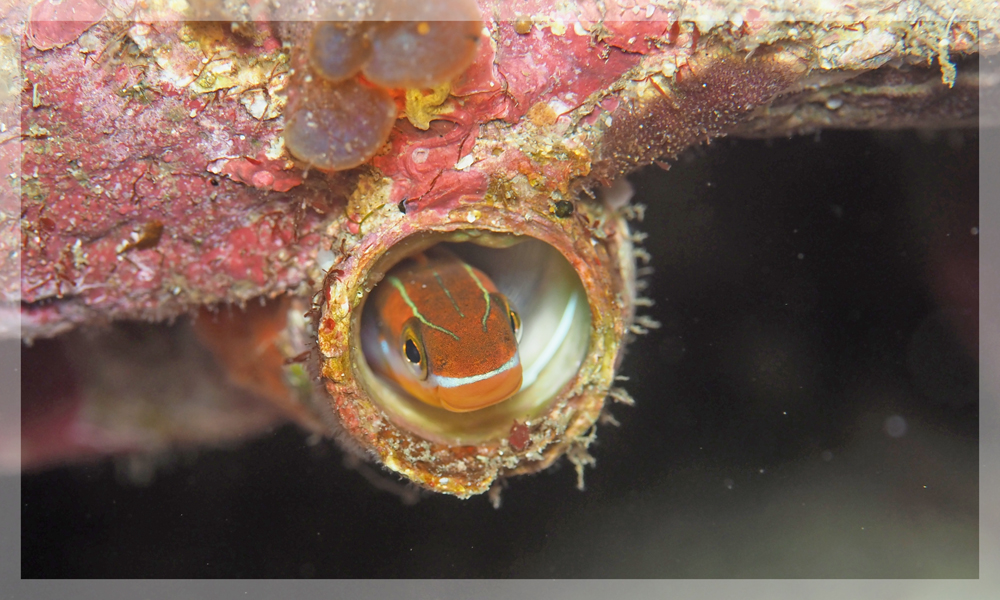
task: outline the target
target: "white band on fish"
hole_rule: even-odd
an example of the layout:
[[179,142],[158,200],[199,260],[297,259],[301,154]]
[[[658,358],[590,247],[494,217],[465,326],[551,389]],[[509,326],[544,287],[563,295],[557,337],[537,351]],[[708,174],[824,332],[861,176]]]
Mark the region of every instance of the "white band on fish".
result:
[[482,381],[491,378],[516,366],[520,363],[519,355],[515,353],[513,357],[503,365],[496,369],[489,372],[473,376],[465,377],[453,377],[432,375],[429,379],[431,383],[444,388],[454,388]]

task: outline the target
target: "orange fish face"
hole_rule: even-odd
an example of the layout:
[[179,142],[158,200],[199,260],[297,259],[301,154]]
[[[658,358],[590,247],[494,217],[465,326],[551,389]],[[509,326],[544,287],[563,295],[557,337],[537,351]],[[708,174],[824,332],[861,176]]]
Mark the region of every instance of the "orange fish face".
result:
[[378,355],[372,365],[418,400],[456,412],[477,410],[504,401],[521,388],[522,372],[517,344],[521,322],[518,315],[505,296],[498,291],[488,276],[448,253],[442,257],[428,258],[424,254],[393,270],[372,293],[379,323],[377,342],[366,344],[366,355]]

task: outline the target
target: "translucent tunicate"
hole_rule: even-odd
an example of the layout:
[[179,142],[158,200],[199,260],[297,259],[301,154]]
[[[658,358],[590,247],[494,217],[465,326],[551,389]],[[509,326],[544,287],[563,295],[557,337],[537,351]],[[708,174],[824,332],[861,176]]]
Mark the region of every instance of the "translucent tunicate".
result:
[[288,119],[284,132],[285,145],[296,158],[324,170],[341,170],[356,167],[370,159],[387,140],[397,115],[395,103],[387,91],[361,84],[355,79],[340,84],[318,83],[310,86],[306,96],[301,99]]
[[347,80],[357,74],[368,59],[371,53],[371,46],[366,36],[367,24],[351,22],[324,22],[318,24],[314,30],[309,47],[309,61],[316,73],[334,83]]
[[370,60],[363,70],[365,76],[374,83],[393,88],[430,88],[448,81],[462,73],[475,60],[481,27],[480,21],[400,21],[381,24],[370,33],[372,52]]

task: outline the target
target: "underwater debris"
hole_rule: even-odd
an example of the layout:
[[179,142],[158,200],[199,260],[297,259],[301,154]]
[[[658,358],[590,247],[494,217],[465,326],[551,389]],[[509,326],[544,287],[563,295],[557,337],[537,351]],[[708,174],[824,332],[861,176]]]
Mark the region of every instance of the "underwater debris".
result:
[[[868,35],[857,15],[819,25],[776,23],[756,9],[713,20],[662,9],[631,11],[614,2],[555,5],[532,11],[491,2],[457,4],[477,11],[464,25],[442,25],[430,18],[393,25],[292,23],[258,5],[233,28],[155,20],[138,9],[128,22],[101,20],[61,47],[22,46],[23,80],[20,110],[24,131],[47,134],[23,137],[19,309],[27,338],[52,336],[82,324],[129,318],[161,321],[220,304],[235,305],[288,294],[312,304],[309,319],[285,323],[297,339],[316,330],[317,349],[302,360],[324,377],[319,395],[334,415],[325,432],[340,431],[392,469],[430,489],[462,496],[485,492],[497,478],[543,469],[572,448],[579,465],[589,464],[581,448],[608,400],[629,401],[611,385],[626,336],[655,328],[655,322],[633,315],[648,299],[636,299],[636,260],[649,261],[624,222],[643,209],[596,197],[592,191],[639,166],[736,130],[759,136],[824,126],[834,117],[865,125],[919,123],[928,113],[939,123],[968,122],[970,103],[944,101],[967,98],[977,72],[960,58],[995,40],[995,25],[961,26],[972,14],[958,14],[952,27],[895,26],[878,34],[887,61],[876,71],[870,52],[848,52]],[[512,240],[543,249],[525,272],[534,276],[557,264],[564,289],[518,299],[496,284],[518,308],[526,337],[539,321],[558,328],[563,314],[571,314],[554,375],[536,374],[550,388],[457,417],[440,415],[394,392],[369,366],[358,342],[369,294],[384,282],[381,277],[405,257],[438,244],[486,243],[485,273],[496,281]],[[957,71],[954,88],[928,84],[929,39],[946,40]],[[433,110],[405,110],[410,120],[398,119],[409,90],[418,89],[421,101],[447,82],[448,89]],[[900,88],[941,100],[930,113],[921,112],[929,103],[888,100]],[[120,247],[122,232],[135,232],[134,246]],[[565,312],[574,288],[580,312]],[[323,423],[322,405],[310,405],[307,411]],[[344,47],[353,50],[343,61],[328,60]],[[412,42],[413,52],[383,50]]]

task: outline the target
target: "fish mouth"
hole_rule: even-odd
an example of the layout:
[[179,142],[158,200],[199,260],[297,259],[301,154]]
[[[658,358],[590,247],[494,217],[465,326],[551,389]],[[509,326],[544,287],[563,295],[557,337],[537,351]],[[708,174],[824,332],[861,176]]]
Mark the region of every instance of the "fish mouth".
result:
[[[374,368],[379,358],[362,352],[356,364],[360,380],[373,400],[391,421],[427,440],[452,445],[474,445],[500,440],[508,435],[514,421],[523,422],[543,416],[577,374],[590,349],[592,329],[592,316],[585,289],[576,271],[556,248],[542,240],[527,236],[481,231],[414,236],[403,241],[376,266],[368,281],[377,281],[393,266],[408,256],[442,244],[469,264],[487,274],[520,314],[522,335],[518,348],[519,364],[494,381],[477,382],[483,390],[439,389],[444,407],[431,406],[410,395]],[[363,339],[376,335],[377,317],[362,305],[359,334]]]
[[522,384],[522,369],[516,353],[504,370],[488,377],[478,378],[474,381],[451,386],[441,385],[447,382],[438,380],[437,396],[443,408],[453,412],[466,412],[478,410],[503,402],[519,391]]

